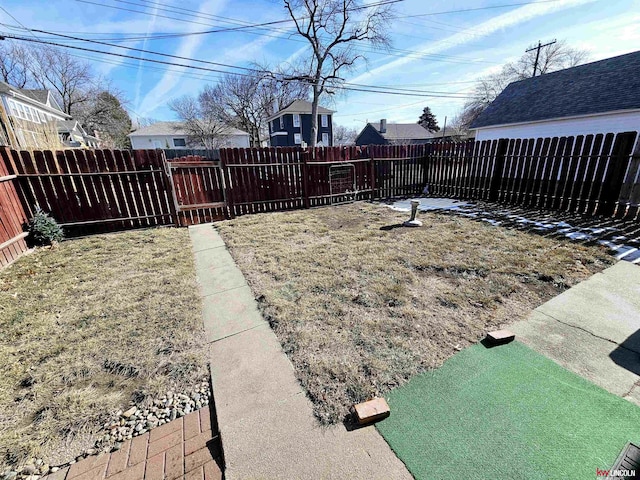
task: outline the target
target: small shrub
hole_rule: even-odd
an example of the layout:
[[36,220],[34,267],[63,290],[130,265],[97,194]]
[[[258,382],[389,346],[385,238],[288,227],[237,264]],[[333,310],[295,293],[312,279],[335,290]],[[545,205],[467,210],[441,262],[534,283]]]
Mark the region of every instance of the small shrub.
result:
[[29,224],[29,237],[32,244],[40,246],[45,245],[51,245],[52,243],[61,241],[64,236],[62,228],[58,224],[57,222],[46,213],[37,205],[33,218]]

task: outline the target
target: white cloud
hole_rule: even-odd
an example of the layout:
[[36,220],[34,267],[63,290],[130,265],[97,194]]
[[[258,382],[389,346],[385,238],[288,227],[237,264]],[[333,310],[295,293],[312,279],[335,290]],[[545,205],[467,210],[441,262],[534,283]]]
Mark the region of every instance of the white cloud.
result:
[[[167,102],[169,98],[176,96],[171,94],[180,81],[180,76],[175,73],[184,73],[187,68],[170,66],[159,82],[148,92],[140,102],[136,102],[136,109],[143,117],[150,116],[150,113],[159,106]],[[194,57],[197,51],[205,40],[205,35],[185,36],[174,53],[175,56],[190,57]],[[200,5],[199,13],[216,14],[223,10],[226,1],[210,0]],[[195,32],[202,29],[196,25],[190,25],[188,32]]]
[[[430,42],[422,44],[415,49],[421,54],[426,55],[446,51],[456,46],[460,46],[473,41],[477,41],[479,37],[486,36],[496,32],[556,11],[592,2],[596,0],[561,0],[556,3],[536,3],[527,5],[497,16],[478,25],[472,27],[476,33],[468,33],[462,32],[449,36],[441,42]],[[353,82],[363,82],[387,72],[396,70],[416,59],[412,57],[406,56],[358,76],[348,81]]]

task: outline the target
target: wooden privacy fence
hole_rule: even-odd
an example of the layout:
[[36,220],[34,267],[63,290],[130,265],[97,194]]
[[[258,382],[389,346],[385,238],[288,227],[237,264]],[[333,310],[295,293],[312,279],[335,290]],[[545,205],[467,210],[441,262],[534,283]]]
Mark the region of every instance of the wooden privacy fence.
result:
[[453,143],[304,149],[296,148],[222,149],[207,157],[192,155],[167,159],[163,150],[124,151],[82,150],[18,152],[7,148],[0,149],[0,263],[7,264],[26,248],[22,226],[38,205],[53,216],[70,236],[157,225],[190,225],[253,213],[313,207],[360,199],[381,199],[426,194],[464,199],[488,200],[543,210],[553,210],[637,220],[640,206],[640,158],[636,132],[571,137]]
[[26,234],[23,230],[23,224],[27,221],[27,217],[17,193],[15,184],[18,177],[14,174],[10,174],[4,162],[0,162],[0,268],[12,262],[28,249],[25,240]]
[[73,236],[132,228],[174,224],[176,219],[174,204],[171,200],[171,187],[165,172],[163,157],[153,150],[125,151],[95,150],[36,151],[32,152],[1,149],[4,162],[18,178],[18,192],[27,215],[31,217],[36,204],[51,215],[64,227],[66,235]]
[[571,137],[489,141],[433,145],[428,154],[427,170],[425,182],[431,195],[468,199],[481,199],[543,210],[557,210],[588,215],[614,216],[618,218],[637,219],[640,202],[639,151],[632,151],[637,143],[637,132],[625,132]]
[[344,147],[308,149],[286,148],[219,149],[220,161],[214,161],[193,155],[167,160],[174,194],[175,209],[178,213],[178,224],[183,226],[246,214],[322,206],[358,199],[387,198],[400,195],[418,195],[423,190],[427,145],[405,145],[397,146]]

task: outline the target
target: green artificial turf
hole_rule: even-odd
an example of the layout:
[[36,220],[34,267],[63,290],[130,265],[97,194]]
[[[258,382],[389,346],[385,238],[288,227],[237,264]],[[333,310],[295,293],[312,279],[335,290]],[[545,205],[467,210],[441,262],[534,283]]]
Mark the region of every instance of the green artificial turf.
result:
[[608,392],[561,367],[518,342],[488,349],[481,345],[470,347],[451,358],[440,368],[414,378],[404,386],[391,392],[388,397],[391,416],[376,426],[395,452],[417,479],[577,479],[596,478],[596,468],[609,470],[627,441],[640,442],[640,408]]

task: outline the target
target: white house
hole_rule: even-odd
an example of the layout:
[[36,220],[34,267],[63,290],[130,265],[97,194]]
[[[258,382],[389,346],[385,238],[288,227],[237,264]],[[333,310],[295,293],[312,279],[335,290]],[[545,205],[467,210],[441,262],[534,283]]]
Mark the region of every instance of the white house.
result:
[[[149,126],[140,128],[129,134],[133,150],[148,149],[205,149],[204,145],[197,145],[189,141],[189,136],[185,131],[180,122],[158,122]],[[229,128],[221,144],[222,147],[226,147],[249,148],[249,133],[233,128]]]
[[0,141],[15,148],[45,148],[55,146],[60,142],[57,132],[57,122],[71,120],[70,116],[64,113],[48,90],[34,90],[18,89],[0,81],[0,106],[6,115],[0,115]]
[[49,90],[41,89],[19,89],[0,81],[0,144],[4,144],[17,149],[47,149],[71,147],[80,147],[99,148],[101,139],[93,135],[88,134],[77,121],[63,111]]
[[57,127],[57,132],[61,140],[65,146],[74,147],[80,147],[99,148],[101,142],[98,137],[88,134],[78,121],[71,119],[72,120],[58,121],[56,125]]
[[476,131],[476,140],[489,140],[505,138],[524,138],[557,137],[604,133],[640,132],[640,51],[631,53],[511,83],[478,117],[470,127]]

